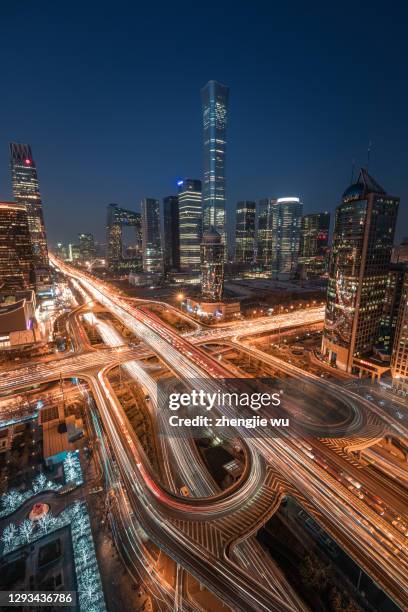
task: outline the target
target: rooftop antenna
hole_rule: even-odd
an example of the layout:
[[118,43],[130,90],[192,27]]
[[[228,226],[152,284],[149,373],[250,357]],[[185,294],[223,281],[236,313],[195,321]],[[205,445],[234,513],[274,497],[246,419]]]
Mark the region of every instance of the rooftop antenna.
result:
[[369,168],[370,159],[370,156],[372,144],[371,140],[369,140],[367,152],[367,172]]

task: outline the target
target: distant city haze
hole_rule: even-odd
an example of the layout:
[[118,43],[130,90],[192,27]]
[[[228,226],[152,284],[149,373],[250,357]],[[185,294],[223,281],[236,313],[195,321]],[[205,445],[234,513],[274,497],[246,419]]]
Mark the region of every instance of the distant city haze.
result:
[[391,7],[380,4],[339,6],[320,2],[312,6],[300,2],[287,6],[256,2],[236,9],[232,3],[222,2],[215,13],[183,2],[123,6],[87,3],[83,6],[47,2],[3,6],[1,46],[3,61],[1,77],[2,101],[0,117],[0,200],[11,200],[11,185],[8,142],[31,143],[40,183],[48,242],[75,242],[78,232],[92,232],[99,241],[105,241],[106,206],[111,202],[139,212],[142,198],[159,199],[177,193],[177,181],[188,176],[203,180],[203,137],[201,88],[212,78],[229,87],[226,170],[227,229],[232,240],[237,202],[296,195],[304,204],[304,214],[326,210],[333,213],[351,179],[353,158],[356,169],[367,164],[370,140],[369,169],[389,193],[401,197],[396,242],[408,233],[408,183],[406,179],[408,130],[406,104],[408,84],[404,78],[406,52],[404,39],[407,9],[401,2]]

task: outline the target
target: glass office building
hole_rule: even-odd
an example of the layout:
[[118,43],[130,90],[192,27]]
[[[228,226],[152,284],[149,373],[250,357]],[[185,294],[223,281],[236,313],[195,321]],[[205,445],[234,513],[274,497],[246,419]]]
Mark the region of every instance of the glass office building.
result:
[[202,235],[202,186],[201,181],[192,179],[185,179],[178,182],[179,193],[178,195],[179,217],[180,253],[180,269],[184,272],[190,271],[199,272],[200,268],[200,247]]
[[225,247],[223,243],[220,235],[216,230],[212,229],[204,233],[201,248],[201,287],[203,300],[218,301],[222,299],[224,279],[224,251]]
[[280,280],[288,280],[293,279],[297,271],[300,242],[300,230],[303,206],[299,198],[295,197],[285,197],[276,199],[271,208],[272,216],[271,246],[272,250],[272,260],[271,264],[272,272],[272,278]]
[[226,135],[229,88],[211,79],[201,90],[203,117],[204,145],[203,206],[203,231],[209,231],[212,227],[221,235],[222,241],[226,245],[226,179],[225,175],[226,167]]
[[16,290],[35,289],[35,262],[28,220],[27,208],[24,204],[5,202],[0,202],[0,290]]
[[273,207],[276,202],[276,199],[264,198],[258,202],[257,217],[257,263],[264,271],[271,272],[272,268],[272,227]]
[[322,353],[331,363],[348,372],[356,371],[353,360],[371,352],[378,340],[387,286],[389,269],[399,202],[399,198],[391,196],[362,168],[357,182],[349,187],[343,194],[342,203],[336,208],[333,240],[329,266],[329,277],[324,329],[322,344]]
[[27,216],[33,249],[33,253],[36,269],[43,268],[48,268],[49,264],[48,257],[48,253],[42,206],[36,167],[33,157],[31,148],[29,144],[14,143],[10,143],[12,182],[13,197],[16,202],[25,205],[27,209]]
[[142,235],[143,257],[143,271],[147,273],[163,273],[163,257],[161,237],[160,218],[160,207],[159,200],[151,198],[144,198],[141,203]]
[[82,261],[91,261],[95,256],[95,244],[94,237],[92,233],[79,233],[78,236],[78,243],[80,255]]
[[[142,267],[142,248],[141,215],[139,213],[122,208],[117,203],[112,203],[107,206],[106,245],[106,254],[107,266],[110,273],[117,274],[124,274],[135,271],[141,271]],[[130,255],[123,240],[123,228],[131,228],[134,233],[131,241],[133,248]]]
[[166,273],[172,270],[177,271],[180,269],[180,243],[179,220],[179,201],[178,196],[171,195],[163,198],[163,210],[164,232],[164,266]]
[[299,271],[302,278],[311,278],[323,275],[327,272],[328,256],[328,247],[330,220],[330,214],[326,212],[307,214],[302,217],[300,235]]
[[236,210],[235,264],[250,264],[254,262],[255,254],[255,229],[256,207],[256,203],[252,201],[241,201],[237,203]]
[[408,270],[403,274],[398,315],[393,346],[391,362],[391,371],[393,378],[402,380],[404,383],[408,383]]

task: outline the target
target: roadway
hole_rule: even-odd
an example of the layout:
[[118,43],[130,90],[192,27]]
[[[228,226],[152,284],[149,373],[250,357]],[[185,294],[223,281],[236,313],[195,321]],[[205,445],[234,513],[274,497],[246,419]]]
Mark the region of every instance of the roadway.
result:
[[[317,515],[322,514],[330,522],[332,530],[342,535],[341,542],[348,542],[348,550],[369,573],[398,601],[407,601],[406,581],[404,574],[407,568],[407,552],[404,540],[396,530],[380,517],[367,505],[338,483],[299,450],[298,446],[290,437],[272,439],[257,430],[257,437],[251,440],[251,446],[278,470],[285,474],[299,492],[315,506]],[[58,263],[68,275],[73,276],[127,326],[147,343],[187,385],[191,379],[198,378],[204,381],[205,391],[213,392],[218,379],[225,378],[226,370],[202,351],[180,336],[150,313],[127,305],[112,290],[103,283],[65,265]],[[224,406],[223,413],[227,416],[232,416]],[[238,428],[237,433],[243,435],[243,431]]]

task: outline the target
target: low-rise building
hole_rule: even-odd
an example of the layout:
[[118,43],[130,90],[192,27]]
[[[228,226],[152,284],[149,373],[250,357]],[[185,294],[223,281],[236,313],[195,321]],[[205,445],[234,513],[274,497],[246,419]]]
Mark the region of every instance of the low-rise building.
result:
[[34,292],[31,289],[26,291],[4,292],[0,292],[0,349],[10,349],[29,345],[40,341],[40,335],[36,328],[35,319],[36,300]]

